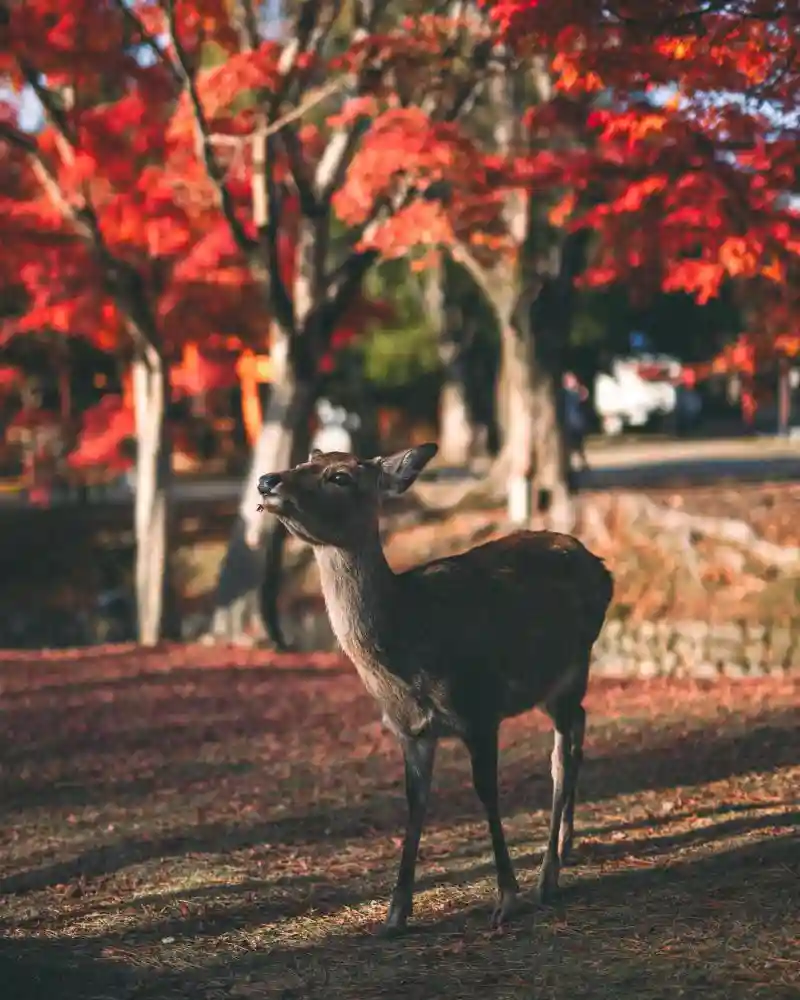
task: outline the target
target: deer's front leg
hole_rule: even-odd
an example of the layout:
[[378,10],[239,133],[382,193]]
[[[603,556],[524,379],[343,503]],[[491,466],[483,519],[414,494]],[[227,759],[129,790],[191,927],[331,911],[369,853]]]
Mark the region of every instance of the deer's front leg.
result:
[[417,855],[431,786],[437,739],[428,736],[402,737],[401,741],[403,750],[405,767],[405,783],[408,808],[408,817],[397,880],[392,896],[384,932],[390,934],[403,930],[413,909],[413,893]]

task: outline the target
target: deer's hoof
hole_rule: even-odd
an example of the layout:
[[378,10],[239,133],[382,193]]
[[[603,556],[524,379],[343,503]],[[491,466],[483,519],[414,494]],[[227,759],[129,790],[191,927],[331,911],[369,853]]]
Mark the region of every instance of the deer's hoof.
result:
[[407,916],[403,915],[395,917],[391,913],[377,934],[384,939],[391,939],[404,935],[408,930]]
[[388,921],[381,926],[378,932],[378,937],[385,940],[389,940],[403,936],[408,932],[408,927],[406,922],[391,924]]
[[517,909],[517,890],[513,889],[508,889],[502,891],[491,917],[491,927],[496,930],[501,929],[513,916]]
[[545,860],[540,870],[537,887],[537,900],[541,905],[546,905],[550,904],[558,893],[559,885],[559,867],[557,862]]
[[408,919],[410,917],[412,908],[410,902],[404,898],[393,898],[391,902],[386,920],[379,933],[381,937],[389,938],[398,936],[406,932]]

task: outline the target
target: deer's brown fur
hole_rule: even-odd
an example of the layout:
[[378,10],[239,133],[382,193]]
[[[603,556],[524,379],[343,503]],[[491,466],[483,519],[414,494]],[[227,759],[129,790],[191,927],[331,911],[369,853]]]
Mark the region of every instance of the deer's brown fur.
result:
[[424,445],[384,459],[360,461],[353,455],[312,453],[308,462],[286,471],[262,476],[259,485],[264,507],[279,516],[290,531],[314,546],[328,613],[335,634],[404,749],[409,817],[400,868],[386,927],[401,930],[411,912],[416,856],[429,792],[436,742],[441,737],[458,736],[470,751],[475,787],[487,813],[498,873],[499,901],[493,920],[499,925],[512,911],[518,889],[500,822],[497,788],[497,746],[500,721],[539,705],[553,718],[555,734],[552,768],[554,792],[550,837],[538,882],[542,898],[557,888],[559,865],[564,862],[571,842],[576,779],[582,755],[585,692],[592,646],[600,631],[612,593],[612,579],[604,564],[572,536],[548,532],[522,531],[396,575],[386,563],[379,537],[378,516],[381,495],[405,491],[436,452],[436,445]]

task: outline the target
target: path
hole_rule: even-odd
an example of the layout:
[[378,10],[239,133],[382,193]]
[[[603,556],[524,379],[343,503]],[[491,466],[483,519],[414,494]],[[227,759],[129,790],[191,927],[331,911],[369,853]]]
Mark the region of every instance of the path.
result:
[[[724,479],[758,480],[780,479],[800,479],[800,440],[764,437],[703,440],[666,440],[662,439],[610,442],[602,439],[591,443],[588,450],[592,471],[586,481],[587,488],[603,489],[617,487],[654,486],[673,480],[689,483],[701,483]],[[173,496],[178,503],[235,502],[240,497],[241,481],[237,479],[209,479],[178,477],[173,488]],[[448,496],[465,491],[474,480],[460,469],[440,469],[424,483],[425,494],[437,503],[439,493]],[[97,503],[115,505],[132,503],[128,488],[120,487],[103,496]],[[19,508],[27,503],[20,494],[0,491],[0,508]]]

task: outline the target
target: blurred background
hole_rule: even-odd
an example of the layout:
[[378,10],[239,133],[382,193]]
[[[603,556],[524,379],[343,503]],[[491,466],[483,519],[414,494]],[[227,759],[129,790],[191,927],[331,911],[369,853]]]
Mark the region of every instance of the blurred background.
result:
[[[757,103],[749,101],[749,60],[763,57],[763,40],[736,41],[728,77],[701,86],[709,53],[662,55],[645,77],[635,60],[621,69],[567,49],[550,63],[514,48],[530,26],[509,27],[478,7],[438,14],[385,3],[371,15],[393,41],[385,51],[364,47],[361,5],[313,5],[319,36],[304,36],[289,5],[95,5],[85,0],[64,23],[35,5],[8,20],[11,44],[3,58],[2,160],[6,249],[0,275],[0,601],[0,644],[28,648],[167,637],[313,647],[330,645],[309,556],[256,511],[256,476],[302,458],[311,445],[369,456],[436,439],[441,452],[414,496],[386,509],[386,541],[395,566],[456,551],[519,523],[573,530],[610,559],[620,579],[614,616],[630,623],[664,620],[786,622],[797,614],[800,337],[796,312],[797,203],[789,162],[796,121],[789,112],[794,76],[765,73]],[[90,21],[105,38],[102,49],[80,31]]]

